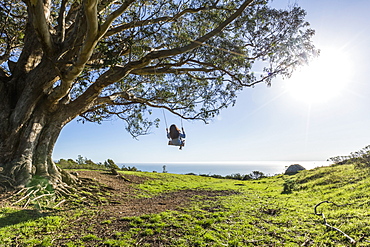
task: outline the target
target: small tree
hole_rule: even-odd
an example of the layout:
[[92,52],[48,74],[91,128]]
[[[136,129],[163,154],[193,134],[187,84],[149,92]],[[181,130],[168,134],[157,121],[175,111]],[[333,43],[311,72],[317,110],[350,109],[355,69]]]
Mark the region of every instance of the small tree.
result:
[[289,179],[285,180],[285,181],[283,185],[283,189],[282,194],[289,194],[293,192],[297,187],[297,184],[295,180],[293,179]]
[[162,174],[163,173],[167,173],[166,166],[167,165],[163,165],[162,169],[163,168]]
[[258,179],[266,177],[266,176],[263,172],[259,171],[253,171],[253,172],[249,174],[249,177],[252,179]]
[[115,163],[112,159],[108,159],[104,162],[104,166],[109,169],[115,169],[119,170],[120,169]]
[[80,155],[79,154],[76,160],[76,161],[78,165],[82,165],[86,164],[87,158],[85,158]]

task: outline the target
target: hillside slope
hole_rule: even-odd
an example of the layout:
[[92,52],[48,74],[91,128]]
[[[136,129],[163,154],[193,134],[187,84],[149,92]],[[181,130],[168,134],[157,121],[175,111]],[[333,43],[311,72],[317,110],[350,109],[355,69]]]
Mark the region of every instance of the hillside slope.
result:
[[[196,176],[162,173],[128,172],[121,173],[127,180],[103,172],[89,171],[80,171],[80,178],[89,182],[78,196],[71,199],[72,203],[64,203],[56,208],[51,208],[59,203],[58,199],[46,205],[39,199],[30,201],[25,209],[6,204],[4,200],[0,210],[0,246],[350,246],[370,246],[370,219],[369,206],[370,168],[357,168],[353,165],[348,165],[324,167],[304,171],[292,176],[280,175],[264,179],[243,181]],[[315,206],[324,201],[334,202],[320,204],[315,211]],[[324,226],[323,213],[329,226]],[[17,205],[24,205],[27,200],[22,200]],[[357,242],[351,244],[351,238]]]

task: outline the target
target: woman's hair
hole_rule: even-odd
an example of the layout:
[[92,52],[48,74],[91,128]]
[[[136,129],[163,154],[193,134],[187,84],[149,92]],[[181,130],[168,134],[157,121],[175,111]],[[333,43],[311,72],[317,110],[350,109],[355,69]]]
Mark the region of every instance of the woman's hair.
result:
[[169,129],[171,139],[175,139],[179,138],[180,133],[178,128],[177,128],[175,124],[172,124],[170,127],[170,131]]

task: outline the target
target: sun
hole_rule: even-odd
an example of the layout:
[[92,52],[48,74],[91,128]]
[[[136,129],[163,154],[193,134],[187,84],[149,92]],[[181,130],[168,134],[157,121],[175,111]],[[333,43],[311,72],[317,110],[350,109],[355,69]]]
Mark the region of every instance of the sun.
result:
[[320,56],[310,62],[310,64],[293,73],[293,76],[287,80],[285,85],[288,92],[295,98],[310,104],[322,103],[332,99],[340,95],[345,89],[350,79],[352,69],[349,54],[340,49],[326,48],[322,48],[320,54]]

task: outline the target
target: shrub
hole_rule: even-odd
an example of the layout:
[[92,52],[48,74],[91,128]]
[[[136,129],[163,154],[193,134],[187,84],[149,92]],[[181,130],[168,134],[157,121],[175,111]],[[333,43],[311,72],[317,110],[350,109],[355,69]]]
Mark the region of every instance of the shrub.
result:
[[112,159],[108,159],[104,162],[104,166],[109,169],[114,169],[119,170],[119,168]]
[[285,180],[285,181],[283,185],[283,189],[282,194],[289,194],[293,192],[297,187],[297,184],[295,180],[293,179],[289,179]]
[[83,169],[100,170],[104,170],[106,169],[104,165],[100,163],[95,163],[91,160],[86,158],[83,158],[80,154],[76,160],[76,161],[71,159],[65,160],[66,159],[61,159],[55,163],[61,168],[64,169]]
[[130,166],[126,167],[124,164],[121,169],[123,171],[133,171],[140,172],[140,170],[138,170],[135,166],[131,167]]
[[354,168],[359,169],[365,168],[369,168],[370,166],[370,162],[368,161],[364,161],[360,162],[362,161],[358,161],[354,163]]

